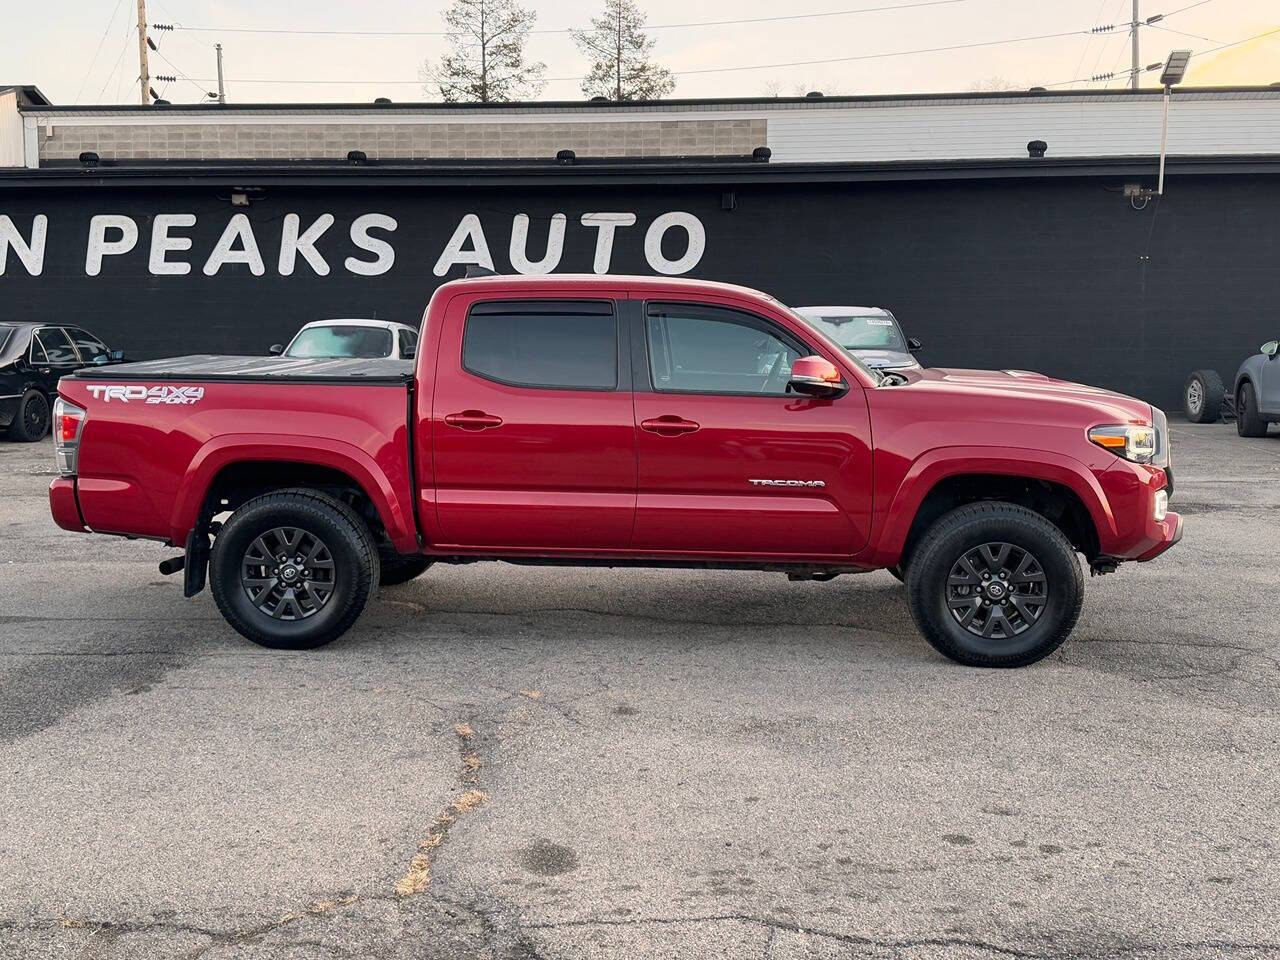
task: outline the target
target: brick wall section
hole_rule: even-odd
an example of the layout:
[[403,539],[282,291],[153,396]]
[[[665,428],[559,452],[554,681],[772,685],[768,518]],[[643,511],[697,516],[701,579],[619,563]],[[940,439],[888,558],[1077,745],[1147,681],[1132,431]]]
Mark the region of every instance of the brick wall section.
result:
[[344,158],[349,150],[362,150],[371,158],[516,158],[551,157],[560,149],[572,149],[581,156],[745,155],[767,142],[766,119],[710,119],[619,122],[601,121],[570,123],[438,123],[282,124],[260,123],[210,124],[138,124],[122,125],[57,123],[55,118],[52,137],[46,137],[42,127],[39,145],[41,161],[76,159],[82,151],[94,150],[104,159],[269,159]]

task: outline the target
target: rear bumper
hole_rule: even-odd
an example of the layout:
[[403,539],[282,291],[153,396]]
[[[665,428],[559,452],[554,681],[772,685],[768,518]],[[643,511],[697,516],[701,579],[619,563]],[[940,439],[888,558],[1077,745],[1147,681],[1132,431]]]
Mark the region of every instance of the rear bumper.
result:
[[55,523],[63,529],[78,532],[86,532],[86,527],[80,512],[76,497],[76,480],[70,477],[58,477],[51,482],[49,490],[50,509]]

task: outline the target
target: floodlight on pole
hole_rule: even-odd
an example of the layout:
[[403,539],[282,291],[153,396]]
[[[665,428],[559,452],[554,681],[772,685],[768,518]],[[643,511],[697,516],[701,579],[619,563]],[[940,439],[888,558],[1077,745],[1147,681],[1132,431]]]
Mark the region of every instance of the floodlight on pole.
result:
[[1192,54],[1192,50],[1174,50],[1170,54],[1165,64],[1160,79],[1161,86],[1170,87],[1175,86],[1181,83],[1185,77]]
[[1174,50],[1170,54],[1166,62],[1160,78],[1164,90],[1163,97],[1163,116],[1160,160],[1157,195],[1162,197],[1165,171],[1169,107],[1172,87],[1181,83],[1185,77],[1192,54],[1191,50]]

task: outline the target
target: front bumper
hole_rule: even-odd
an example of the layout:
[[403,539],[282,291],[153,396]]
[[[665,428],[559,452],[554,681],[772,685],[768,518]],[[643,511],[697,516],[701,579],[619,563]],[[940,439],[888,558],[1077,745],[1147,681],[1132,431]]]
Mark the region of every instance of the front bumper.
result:
[[1155,522],[1157,526],[1161,527],[1163,535],[1159,538],[1157,543],[1136,559],[1140,562],[1146,562],[1154,559],[1162,554],[1181,540],[1183,535],[1183,518],[1177,513],[1168,513],[1163,521]]

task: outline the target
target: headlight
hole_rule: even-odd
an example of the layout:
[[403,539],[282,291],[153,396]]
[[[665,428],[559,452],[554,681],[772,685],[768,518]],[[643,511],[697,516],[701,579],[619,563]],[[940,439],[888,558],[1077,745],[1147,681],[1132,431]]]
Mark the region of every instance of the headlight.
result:
[[1157,448],[1157,435],[1154,426],[1124,424],[1096,426],[1088,431],[1089,440],[1128,460],[1149,465],[1155,457]]

